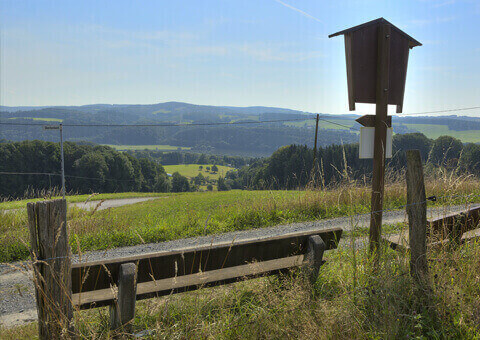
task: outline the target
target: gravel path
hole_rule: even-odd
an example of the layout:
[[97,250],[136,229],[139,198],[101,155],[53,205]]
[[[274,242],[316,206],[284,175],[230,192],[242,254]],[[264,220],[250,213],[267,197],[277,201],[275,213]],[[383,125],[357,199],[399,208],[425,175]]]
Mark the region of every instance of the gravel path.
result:
[[[369,214],[353,217],[341,217],[332,219],[309,222],[295,223],[251,230],[177,240],[167,242],[126,247],[103,251],[93,251],[82,255],[81,261],[107,259],[165,250],[173,250],[188,247],[195,247],[220,242],[230,242],[234,240],[257,238],[263,238],[300,231],[337,227],[347,230],[351,230],[356,227],[369,227]],[[36,320],[36,309],[33,285],[31,281],[31,272],[23,268],[21,263],[6,265],[0,263],[0,324],[10,327]],[[440,217],[446,214],[460,211],[465,209],[464,205],[435,208],[429,208],[427,216],[429,220]],[[383,224],[389,224],[403,222],[407,220],[405,210],[384,212]],[[78,257],[74,257],[73,262],[79,262]]]
[[116,199],[104,200],[103,202],[99,200],[95,201],[83,202],[73,203],[69,203],[69,206],[74,206],[83,209],[90,210],[94,209],[100,203],[101,203],[97,210],[102,210],[121,206],[133,204],[142,202],[152,200],[159,198],[160,197],[144,197],[142,198],[136,198]]

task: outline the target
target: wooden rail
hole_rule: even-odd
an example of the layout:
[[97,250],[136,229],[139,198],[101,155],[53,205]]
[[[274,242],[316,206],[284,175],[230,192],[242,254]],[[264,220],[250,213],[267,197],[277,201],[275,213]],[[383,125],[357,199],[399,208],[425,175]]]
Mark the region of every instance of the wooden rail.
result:
[[290,268],[302,266],[313,279],[317,279],[319,269],[323,262],[323,251],[336,248],[343,230],[339,228],[311,230],[255,239],[235,240],[200,246],[196,246],[119,258],[70,264],[71,252],[69,245],[66,215],[66,200],[55,200],[28,204],[29,229],[31,238],[31,255],[33,260],[40,339],[62,338],[66,335],[74,337],[73,307],[84,309],[110,305],[111,328],[120,336],[131,334],[136,300],[197,289],[206,286],[218,285],[263,275],[274,274]]
[[217,243],[208,246],[192,247],[169,251],[164,251],[127,257],[72,264],[72,287],[74,304],[82,309],[102,306],[111,304],[115,300],[114,291],[110,288],[118,283],[120,266],[127,263],[135,263],[137,268],[137,290],[136,299],[140,299],[196,289],[202,286],[218,285],[256,276],[277,273],[282,270],[302,265],[305,261],[304,257],[307,253],[309,240],[315,235],[319,236],[325,245],[325,250],[335,249],[343,231],[339,228],[300,232],[259,239],[249,239]]

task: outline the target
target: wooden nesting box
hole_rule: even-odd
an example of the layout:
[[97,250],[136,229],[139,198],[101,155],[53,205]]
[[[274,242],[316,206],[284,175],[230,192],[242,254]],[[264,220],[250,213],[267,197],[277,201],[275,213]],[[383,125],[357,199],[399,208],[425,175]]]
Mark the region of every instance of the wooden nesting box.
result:
[[378,33],[380,25],[390,25],[390,33],[389,40],[390,44],[389,73],[388,104],[397,105],[397,113],[401,113],[403,104],[406,77],[409,53],[409,49],[422,44],[382,18],[374,20],[330,35],[329,38],[340,35],[345,35],[345,44],[349,101],[349,106],[350,110],[355,110],[355,103],[376,103],[378,56]]

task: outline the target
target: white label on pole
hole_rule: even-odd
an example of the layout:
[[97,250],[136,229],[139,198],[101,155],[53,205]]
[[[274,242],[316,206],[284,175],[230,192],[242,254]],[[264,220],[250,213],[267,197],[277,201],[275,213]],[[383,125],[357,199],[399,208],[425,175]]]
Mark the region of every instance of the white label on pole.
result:
[[[359,159],[369,159],[373,158],[374,154],[375,127],[361,127],[360,130]],[[392,148],[393,128],[387,128],[386,145],[386,158],[392,158]]]

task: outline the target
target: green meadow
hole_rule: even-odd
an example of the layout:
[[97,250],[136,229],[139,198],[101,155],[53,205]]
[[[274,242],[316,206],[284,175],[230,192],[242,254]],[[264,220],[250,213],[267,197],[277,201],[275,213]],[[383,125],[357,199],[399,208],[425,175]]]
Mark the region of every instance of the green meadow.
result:
[[[235,170],[235,168],[230,167],[221,165],[217,165],[218,171],[217,173],[214,173],[210,170],[206,170],[207,167],[211,168],[214,164],[181,164],[179,165],[165,165],[164,168],[167,173],[172,174],[175,172],[179,172],[183,176],[190,178],[196,177],[200,172],[204,177],[208,177],[211,179],[217,179],[221,176],[224,177],[228,171]],[[201,170],[198,168],[202,166]]]

